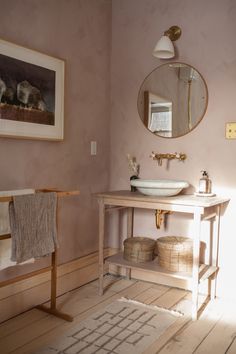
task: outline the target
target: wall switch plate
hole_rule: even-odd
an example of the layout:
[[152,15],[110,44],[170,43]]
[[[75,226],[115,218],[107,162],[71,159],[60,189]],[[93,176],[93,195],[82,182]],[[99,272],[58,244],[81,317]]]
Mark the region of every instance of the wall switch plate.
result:
[[91,155],[97,155],[97,142],[95,141],[91,141]]
[[228,122],[230,123],[226,123],[226,138],[229,139],[236,139],[236,122]]

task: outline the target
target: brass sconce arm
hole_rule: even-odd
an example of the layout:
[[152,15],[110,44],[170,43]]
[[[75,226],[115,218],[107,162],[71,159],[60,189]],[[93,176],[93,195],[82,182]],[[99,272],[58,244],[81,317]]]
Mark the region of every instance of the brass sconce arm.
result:
[[163,165],[162,164],[162,160],[165,159],[170,160],[174,159],[178,159],[180,161],[184,161],[187,157],[188,156],[184,153],[156,153],[152,152],[152,154],[150,156],[152,159],[157,161],[159,166]]
[[179,39],[181,35],[181,31],[182,32],[180,27],[178,26],[171,26],[169,29],[164,32],[164,35],[169,37],[171,41],[175,41]]

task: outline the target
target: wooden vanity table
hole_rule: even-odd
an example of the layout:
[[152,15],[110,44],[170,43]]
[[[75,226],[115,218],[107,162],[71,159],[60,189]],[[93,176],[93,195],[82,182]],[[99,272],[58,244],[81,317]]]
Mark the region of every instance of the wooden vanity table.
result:
[[[136,263],[127,261],[123,259],[122,252],[109,257],[105,260],[107,263],[116,265],[125,268],[127,276],[130,277],[130,273],[132,269],[139,269],[151,272],[155,272],[156,280],[158,284],[158,277],[164,274],[176,278],[176,286],[178,286],[178,280],[186,279],[191,281],[192,299],[192,319],[196,321],[198,312],[198,303],[199,283],[204,280],[209,279],[211,284],[211,299],[215,299],[216,277],[216,273],[218,269],[218,256],[219,234],[220,212],[221,205],[229,201],[229,199],[220,197],[197,197],[193,195],[180,195],[172,197],[154,197],[142,195],[138,192],[122,191],[114,191],[105,193],[95,194],[99,204],[99,295],[103,294],[104,255],[104,236],[105,216],[107,211],[115,210],[123,208],[127,208],[127,237],[133,237],[133,214],[134,208],[139,208],[193,214],[194,230],[192,237],[193,239],[193,267],[192,274],[180,272],[179,273],[167,271],[159,266],[156,262]],[[201,224],[203,220],[214,220],[215,224],[214,231],[210,241],[211,255],[210,265],[200,264],[199,265]],[[215,275],[214,279],[211,278]]]

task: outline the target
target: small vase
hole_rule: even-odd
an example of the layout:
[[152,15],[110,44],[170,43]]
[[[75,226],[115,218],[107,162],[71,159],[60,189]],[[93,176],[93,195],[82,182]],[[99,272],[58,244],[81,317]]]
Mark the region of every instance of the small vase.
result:
[[[138,176],[134,175],[130,177],[130,180],[134,180],[140,178]],[[131,187],[131,192],[135,192],[137,190],[136,187],[132,186]]]

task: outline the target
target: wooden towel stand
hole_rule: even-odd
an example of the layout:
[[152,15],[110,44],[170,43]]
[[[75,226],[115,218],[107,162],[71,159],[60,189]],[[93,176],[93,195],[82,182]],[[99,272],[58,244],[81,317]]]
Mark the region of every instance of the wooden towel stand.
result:
[[[51,266],[40,269],[23,275],[18,276],[12,279],[7,280],[0,282],[0,288],[31,277],[40,274],[51,271],[51,288],[50,307],[43,305],[39,305],[35,307],[39,309],[70,322],[73,321],[73,317],[69,315],[58,310],[56,306],[57,286],[57,249],[51,254]],[[34,192],[56,192],[58,198],[68,196],[79,195],[79,191],[60,191],[56,189],[39,189]],[[13,196],[4,196],[0,198],[0,202],[9,202],[13,201]],[[0,235],[0,241],[2,240],[11,238],[11,234]],[[57,209],[56,219],[57,221],[57,228],[58,226],[58,207]]]

